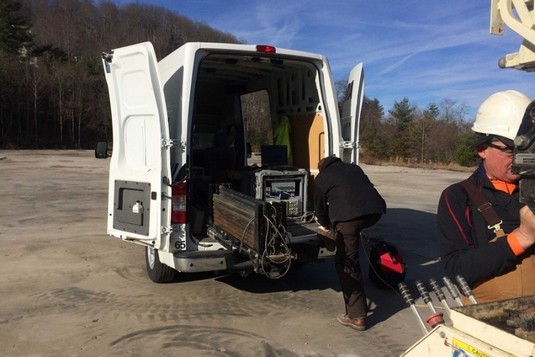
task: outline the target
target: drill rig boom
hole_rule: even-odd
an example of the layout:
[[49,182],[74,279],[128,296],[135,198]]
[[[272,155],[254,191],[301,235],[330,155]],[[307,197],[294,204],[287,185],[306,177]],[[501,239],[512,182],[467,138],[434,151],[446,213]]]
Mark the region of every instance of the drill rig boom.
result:
[[498,64],[500,68],[513,68],[528,71],[535,71],[535,23],[534,0],[491,0],[490,25],[490,33],[497,35],[503,35],[505,25],[522,37],[523,41],[518,52],[508,54],[498,60]]

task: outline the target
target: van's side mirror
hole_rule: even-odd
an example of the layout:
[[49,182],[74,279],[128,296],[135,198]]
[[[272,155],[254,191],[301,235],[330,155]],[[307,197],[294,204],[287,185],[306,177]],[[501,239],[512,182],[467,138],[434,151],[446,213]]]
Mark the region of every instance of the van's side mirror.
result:
[[252,156],[252,150],[251,145],[248,141],[246,144],[246,152],[247,158],[251,158]]
[[108,156],[108,143],[106,142],[98,142],[96,143],[95,152],[95,158],[100,159],[106,159]]

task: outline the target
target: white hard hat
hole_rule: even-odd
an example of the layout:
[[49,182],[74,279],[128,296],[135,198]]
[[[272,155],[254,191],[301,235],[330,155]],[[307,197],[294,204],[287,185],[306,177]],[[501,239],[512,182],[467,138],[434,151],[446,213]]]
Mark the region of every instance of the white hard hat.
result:
[[483,134],[478,141],[481,143],[486,141],[485,138],[491,138],[497,136],[513,141],[516,136],[526,109],[532,100],[526,95],[514,90],[507,90],[492,94],[482,103],[478,110],[475,121],[472,127],[473,131],[479,134]]

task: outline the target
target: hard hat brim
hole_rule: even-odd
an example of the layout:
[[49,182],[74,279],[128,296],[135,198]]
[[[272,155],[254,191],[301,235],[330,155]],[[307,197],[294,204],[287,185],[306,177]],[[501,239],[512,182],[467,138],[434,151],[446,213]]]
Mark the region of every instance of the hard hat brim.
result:
[[476,148],[489,143],[495,140],[498,140],[502,142],[506,145],[512,147],[514,146],[514,141],[508,138],[499,135],[489,134],[476,133],[475,137],[474,146]]

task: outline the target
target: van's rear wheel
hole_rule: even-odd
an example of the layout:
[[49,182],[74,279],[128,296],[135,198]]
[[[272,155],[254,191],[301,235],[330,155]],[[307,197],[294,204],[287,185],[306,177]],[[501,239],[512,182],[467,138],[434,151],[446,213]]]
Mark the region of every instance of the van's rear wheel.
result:
[[176,275],[176,271],[168,266],[161,263],[159,257],[157,250],[151,247],[146,247],[146,252],[145,256],[147,273],[152,281],[158,283],[167,283],[173,281]]

